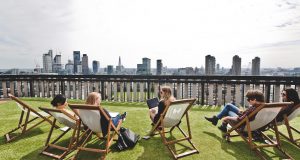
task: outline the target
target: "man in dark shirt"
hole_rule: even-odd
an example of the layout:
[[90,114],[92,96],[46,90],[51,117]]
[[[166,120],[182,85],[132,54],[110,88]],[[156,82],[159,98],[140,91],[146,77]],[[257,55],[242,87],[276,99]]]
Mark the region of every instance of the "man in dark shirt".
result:
[[[249,90],[246,95],[248,103],[250,104],[250,107],[246,110],[241,112],[235,116],[229,116],[223,117],[223,121],[221,126],[218,127],[221,131],[226,132],[227,132],[227,127],[228,121],[233,121],[237,123],[243,119],[251,113],[258,107],[263,103],[264,103],[264,97],[263,93],[257,90]],[[252,121],[255,117],[256,116],[251,116],[253,117],[248,120]]]

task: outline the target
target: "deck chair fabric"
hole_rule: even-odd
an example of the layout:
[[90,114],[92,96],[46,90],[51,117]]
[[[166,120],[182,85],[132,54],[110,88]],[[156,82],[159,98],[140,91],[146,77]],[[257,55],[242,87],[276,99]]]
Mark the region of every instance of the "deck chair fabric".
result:
[[[277,125],[276,119],[275,119],[278,114],[282,108],[286,107],[292,103],[286,102],[282,102],[284,103],[266,103],[262,104],[258,107],[251,113],[239,122],[238,123],[234,123],[230,120],[229,123],[232,127],[232,128],[228,130],[225,136],[227,139],[227,141],[230,141],[230,137],[236,136],[237,135],[232,135],[233,131],[236,131],[243,139],[249,146],[251,150],[255,151],[256,154],[262,159],[266,159],[266,157],[262,154],[261,149],[265,147],[272,147],[276,148],[288,158],[292,157],[286,153],[281,147]],[[273,124],[275,132],[275,135],[276,141],[272,140],[269,136],[265,134],[262,131],[258,130],[268,124]],[[268,144],[259,144],[255,143],[252,139],[253,135],[252,136],[253,131],[260,132],[260,133],[263,137],[264,141],[270,143]],[[249,120],[255,116],[254,120],[251,121]]]
[[[294,133],[297,133],[295,134],[300,135],[300,130],[297,129],[290,125],[290,121],[299,116],[300,114],[300,104],[298,104],[296,109],[289,115],[283,115],[284,118],[283,121],[277,122],[278,127],[279,126],[284,124],[287,130],[288,135],[287,135],[280,131],[278,131],[279,134],[295,145],[300,148],[300,139],[295,139],[295,137]],[[275,130],[275,129],[273,125],[272,129]]]
[[[167,105],[164,111],[160,116],[159,120],[157,122],[150,131],[149,136],[153,136],[155,132],[158,131],[164,143],[172,155],[174,159],[178,159],[192,154],[199,153],[198,149],[195,146],[192,142],[191,128],[189,122],[188,112],[191,107],[195,101],[197,99],[185,99],[181,100],[177,100],[173,102],[168,106]],[[175,150],[172,146],[181,141],[187,141],[190,145],[192,147],[185,146],[189,149],[187,151],[179,154],[177,154]],[[185,137],[171,141],[167,140],[165,133],[171,133],[175,128],[175,127],[179,129],[180,133]],[[181,121],[184,116],[186,117],[188,135],[180,128]],[[167,132],[166,129],[170,129]]]
[[[79,130],[84,128],[83,127],[80,123],[79,118],[75,117],[74,115],[75,113],[72,115],[64,110],[59,109],[49,108],[40,107],[38,108],[53,116],[54,120],[51,128],[46,141],[45,146],[41,153],[41,154],[54,158],[58,159],[62,159],[70,153],[76,148],[79,143],[79,142],[85,134],[85,132],[84,131],[81,135]],[[55,125],[57,121],[67,127],[65,130],[61,130],[64,131],[50,143],[49,143],[53,134]],[[71,130],[73,130],[72,135],[70,139],[68,144],[63,146],[58,144],[60,139]],[[62,153],[61,154],[55,153],[50,149],[54,149],[62,151]]]
[[[121,135],[119,131],[122,123],[121,119],[116,127],[114,126],[111,118],[104,110],[101,106],[90,105],[82,104],[69,104],[69,106],[78,116],[83,124],[87,126],[89,130],[88,134],[83,143],[78,147],[77,148],[77,154],[76,152],[75,159],[78,155],[80,151],[86,151],[100,153],[102,158],[105,158],[106,156],[110,151],[110,147],[111,147],[114,136],[119,135]],[[90,148],[86,147],[87,144],[94,132],[97,136],[102,134],[101,123],[101,118],[105,118],[108,122],[109,123],[105,137],[96,137],[105,142],[105,148]]]
[[[42,111],[39,111],[39,112],[28,105],[16,97],[11,94],[9,94],[9,96],[12,100],[16,101],[17,105],[21,110],[21,114],[19,120],[18,126],[14,129],[5,134],[6,142],[10,142],[17,138],[18,137],[26,133],[30,130],[42,123],[45,122],[47,122],[51,124],[52,126],[53,122],[50,119],[51,117],[52,116]],[[16,132],[20,130],[22,132],[18,133]],[[58,128],[58,126],[56,126],[54,127]],[[15,135],[12,134],[17,134]]]

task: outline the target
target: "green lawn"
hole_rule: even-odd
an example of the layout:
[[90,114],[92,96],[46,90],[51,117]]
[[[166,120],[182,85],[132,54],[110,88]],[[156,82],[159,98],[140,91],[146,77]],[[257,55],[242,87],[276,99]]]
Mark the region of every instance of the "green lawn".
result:
[[[253,151],[252,152],[243,140],[239,137],[232,138],[232,142],[229,143],[222,139],[221,133],[216,127],[204,120],[204,116],[211,116],[215,114],[220,110],[216,106],[215,108],[194,106],[190,112],[190,120],[193,136],[192,140],[200,152],[199,154],[195,154],[182,159],[249,159],[258,159]],[[0,104],[0,159],[52,159],[39,154],[42,149],[48,134],[50,128],[50,124],[44,123],[22,137],[10,143],[6,144],[5,139],[3,135],[10,130],[16,127],[19,119],[20,111],[12,100],[4,103]],[[145,140],[141,139],[133,149],[119,152],[112,144],[112,151],[108,154],[107,159],[138,159],[142,160],[153,159],[172,159],[171,155],[163,144],[159,135],[149,140]],[[123,126],[129,128],[143,137],[150,128],[150,120],[148,114],[146,105],[143,103],[123,103],[103,102],[101,105],[111,111],[117,111],[122,113],[126,110],[128,114]],[[283,148],[295,159],[300,159],[300,149],[283,139],[282,140]],[[50,107],[49,99],[23,98],[24,101],[34,107],[45,106]],[[98,154],[83,153],[79,155],[79,159],[96,159],[100,157]],[[265,153],[273,159],[281,159],[277,155],[280,153],[270,147]],[[300,116],[291,122],[293,126],[300,129]],[[69,100],[69,103],[81,103],[84,101]],[[179,135],[176,129],[173,136],[177,137]],[[73,156],[74,152],[67,156],[68,159]],[[175,149],[182,149],[182,146],[178,145]],[[284,131],[283,125],[279,130]],[[60,131],[56,130],[55,135],[57,135]],[[183,124],[183,128],[187,127]]]

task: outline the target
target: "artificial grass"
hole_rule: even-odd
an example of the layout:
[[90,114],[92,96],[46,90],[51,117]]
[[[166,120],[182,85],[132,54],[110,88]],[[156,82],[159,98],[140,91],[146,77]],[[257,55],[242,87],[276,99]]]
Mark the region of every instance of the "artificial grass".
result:
[[[220,107],[206,107],[194,106],[189,113],[191,129],[192,129],[192,141],[201,153],[186,157],[182,159],[255,159],[259,158],[252,152],[245,142],[239,137],[231,138],[232,142],[229,143],[224,140],[220,131],[216,127],[204,120],[204,116],[211,116],[215,114],[219,111]],[[39,154],[43,147],[49,131],[50,127],[49,123],[44,123],[38,127],[32,130],[23,136],[10,143],[5,143],[4,134],[17,126],[20,114],[20,110],[13,101],[9,101],[0,105],[0,159],[52,159],[50,158]],[[114,143],[111,148],[113,150],[107,155],[106,159],[138,159],[142,160],[153,159],[172,159],[171,155],[168,150],[163,144],[159,134],[148,140],[141,139],[133,149],[122,151],[117,150]],[[125,111],[128,113],[126,120],[123,124],[123,127],[129,128],[143,137],[150,128],[150,124],[151,122],[149,118],[147,108],[145,103],[130,103],[108,102],[102,102],[103,107],[111,111],[116,111],[122,113]],[[295,159],[300,159],[300,149],[282,138],[282,148]],[[42,98],[22,98],[23,101],[28,104],[35,107],[43,106],[50,107],[50,99]],[[83,152],[79,154],[78,159],[99,159],[101,155],[88,152]],[[267,148],[265,153],[272,159],[281,159],[279,152],[271,148]],[[295,127],[300,129],[300,124],[296,122],[300,122],[300,116],[290,122]],[[83,100],[68,100],[69,103],[83,103]],[[176,150],[182,150],[184,149],[181,145],[176,145]],[[174,130],[173,138],[179,136],[177,130]],[[65,158],[67,159],[71,158],[76,152],[73,152]],[[182,122],[183,129],[186,129],[185,118]],[[62,141],[62,143],[67,142],[68,134]],[[93,147],[98,146],[98,141],[94,141]],[[284,126],[280,126],[280,131],[285,131]],[[60,131],[56,130],[53,135],[58,135]]]

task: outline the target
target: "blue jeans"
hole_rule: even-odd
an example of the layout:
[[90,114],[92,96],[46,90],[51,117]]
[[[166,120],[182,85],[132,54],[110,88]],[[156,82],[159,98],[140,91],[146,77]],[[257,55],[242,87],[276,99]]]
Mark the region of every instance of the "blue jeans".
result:
[[112,121],[115,127],[117,127],[117,126],[119,122],[122,118],[120,114],[115,117],[112,117]]
[[219,119],[221,119],[226,116],[235,117],[237,117],[239,112],[238,106],[237,108],[235,105],[229,103],[227,104],[226,104],[222,110],[216,117]]

